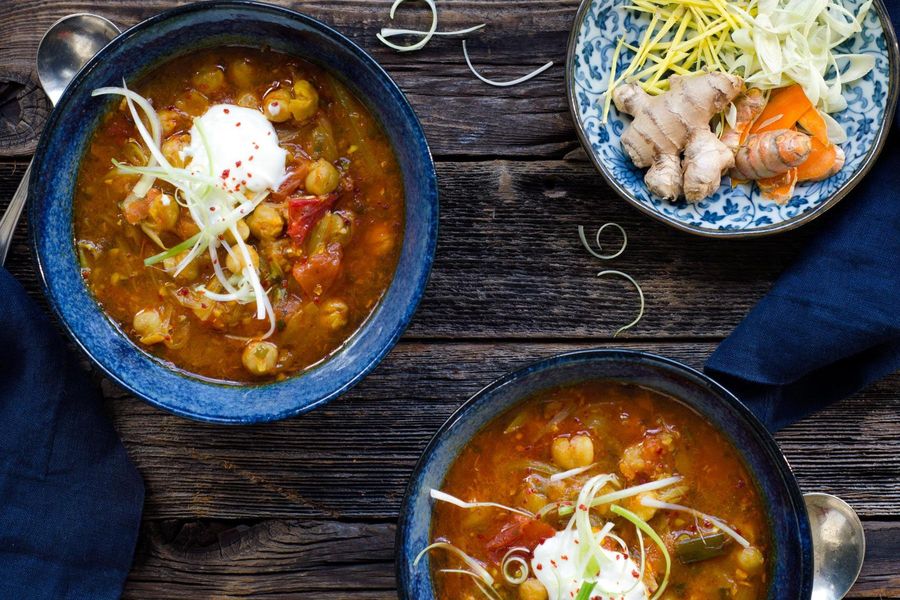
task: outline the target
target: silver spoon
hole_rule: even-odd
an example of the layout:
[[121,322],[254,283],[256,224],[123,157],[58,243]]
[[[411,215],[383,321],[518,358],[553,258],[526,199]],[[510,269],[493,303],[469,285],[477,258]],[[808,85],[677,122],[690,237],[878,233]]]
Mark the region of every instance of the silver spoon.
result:
[[[42,87],[53,105],[57,103],[66,87],[88,60],[120,33],[118,27],[108,20],[96,15],[83,13],[70,15],[61,19],[51,26],[40,41],[37,54],[37,65],[38,77]],[[0,266],[4,263],[19,219],[26,200],[31,169],[30,163],[5,212],[0,220]]]
[[812,600],[839,600],[847,594],[859,576],[865,558],[865,538],[862,524],[857,514],[846,502],[832,495],[821,493],[804,494],[811,527],[814,558],[814,575]]

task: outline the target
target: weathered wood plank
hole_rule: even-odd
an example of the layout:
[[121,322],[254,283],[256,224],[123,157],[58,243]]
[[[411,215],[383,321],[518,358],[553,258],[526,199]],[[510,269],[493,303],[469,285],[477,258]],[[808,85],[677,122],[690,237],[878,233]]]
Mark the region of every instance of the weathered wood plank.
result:
[[[394,574],[394,524],[376,524],[286,520],[282,521],[265,521],[247,526],[216,522],[183,523],[171,522],[147,524],[137,553],[134,570],[128,581],[123,598],[139,600],[166,600],[208,598],[225,599],[255,597],[278,599],[388,599],[396,597]],[[900,598],[900,578],[894,568],[896,556],[900,553],[900,522],[865,522],[868,550],[862,575],[849,598]]]
[[[458,39],[436,40],[420,52],[401,55],[379,44],[374,35],[388,19],[389,2],[370,0],[337,2],[321,1],[313,2],[277,2],[319,18],[338,29],[372,53],[404,89],[426,127],[426,133],[436,155],[559,157],[578,146],[566,103],[563,66],[568,35],[577,6],[577,1],[475,2],[440,2],[441,28],[453,29],[479,23],[490,23],[489,28],[469,41],[473,61],[486,73],[500,79],[527,72],[549,60],[555,60],[555,67],[529,84],[511,89],[492,88],[476,80],[467,70]],[[23,70],[32,70],[39,37],[57,19],[71,12],[94,11],[126,27],[181,2],[173,0],[110,0],[100,5],[95,2],[20,0],[6,7],[0,26],[0,64]],[[395,24],[425,26],[427,13],[421,5],[400,10]]]
[[[618,327],[632,320],[638,308],[637,294],[626,281],[595,278],[600,269],[612,268],[628,272],[640,282],[648,300],[644,320],[625,336],[640,338],[720,338],[727,335],[761,296],[818,224],[774,238],[737,242],[702,239],[673,230],[642,215],[614,195],[586,162],[571,161],[439,162],[442,217],[437,257],[426,295],[407,335],[414,338],[609,338]],[[629,232],[627,252],[611,262],[590,258],[578,239],[577,226],[584,223],[590,233],[607,221],[618,222]],[[37,275],[27,251],[24,222],[20,227],[7,267],[38,297]],[[10,198],[16,174],[25,170],[22,163],[0,163],[0,202]],[[621,241],[614,230],[608,230],[607,248],[617,248]]]
[[[276,424],[242,428],[201,424],[168,415],[134,399],[120,397],[109,401],[116,425],[147,483],[146,519],[195,518],[234,519],[305,517],[395,519],[408,476],[430,437],[463,400],[498,376],[541,357],[588,346],[584,344],[402,343],[370,377],[348,395],[310,414]],[[833,492],[848,500],[863,515],[874,518],[900,514],[900,423],[895,419],[900,403],[897,393],[898,375],[785,431],[777,436],[804,490]],[[651,350],[700,366],[713,345],[673,343],[626,345]],[[118,394],[111,387],[106,389],[111,398]]]

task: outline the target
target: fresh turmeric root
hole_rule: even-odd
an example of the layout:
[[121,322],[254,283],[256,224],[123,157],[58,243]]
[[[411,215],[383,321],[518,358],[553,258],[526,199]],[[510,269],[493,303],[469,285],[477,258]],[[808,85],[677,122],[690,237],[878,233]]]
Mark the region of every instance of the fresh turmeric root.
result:
[[735,153],[748,137],[750,128],[764,110],[767,101],[764,92],[758,88],[751,88],[742,93],[734,102],[736,110],[736,121],[734,127],[726,126],[720,139],[727,146]]
[[838,146],[831,144],[826,145],[821,143],[818,138],[813,138],[811,144],[812,148],[807,160],[797,167],[799,181],[820,181],[828,178],[837,173],[844,165],[846,158],[844,151]]
[[651,98],[638,84],[628,84],[615,88],[613,100],[618,110],[634,116],[633,122],[624,132],[621,139],[622,147],[635,165],[641,168],[650,167],[644,178],[650,192],[665,199],[674,200],[683,194],[689,202],[698,202],[713,193],[719,186],[722,174],[734,165],[734,152],[710,131],[709,123],[713,116],[721,111],[740,93],[743,83],[740,78],[729,74],[716,72],[690,76],[672,75],[669,80],[670,91]]
[[772,91],[764,109],[751,128],[751,133],[760,133],[792,128],[802,116],[810,109],[815,110],[799,84],[792,85]]
[[798,181],[798,168],[791,168],[787,172],[768,178],[757,181],[761,194],[766,199],[775,201],[778,205],[785,205],[793,196],[795,187]]
[[735,155],[735,165],[730,174],[732,178],[746,180],[758,180],[770,178],[786,173],[792,168],[801,165],[808,157],[811,151],[811,141],[808,135],[793,130],[777,130],[756,134],[751,134]]

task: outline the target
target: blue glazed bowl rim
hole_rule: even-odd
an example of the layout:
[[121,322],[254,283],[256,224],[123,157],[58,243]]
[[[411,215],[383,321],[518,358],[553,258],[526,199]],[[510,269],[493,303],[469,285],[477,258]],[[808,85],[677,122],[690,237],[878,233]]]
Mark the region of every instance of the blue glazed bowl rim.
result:
[[631,192],[623,186],[591,149],[591,145],[579,115],[575,88],[574,65],[578,37],[586,14],[593,3],[607,0],[581,0],[569,37],[565,67],[566,89],[570,114],[580,143],[591,162],[609,186],[624,200],[645,214],[676,229],[703,237],[737,239],[755,238],[792,230],[810,222],[824,214],[852,191],[873,168],[886,143],[900,96],[900,51],[897,36],[883,0],[873,0],[885,36],[889,60],[889,93],[883,121],[879,124],[876,139],[859,170],[826,200],[812,209],[775,224],[752,229],[731,230],[727,229],[709,229],[686,223],[674,217],[655,210],[633,196]]
[[[35,224],[40,222],[35,202],[29,198],[28,226],[33,264],[40,277],[42,291],[68,336],[103,373],[126,391],[165,411],[197,421],[226,424],[252,424],[276,421],[306,413],[341,396],[367,376],[396,344],[411,320],[421,300],[431,274],[438,237],[439,196],[437,188],[437,176],[432,154],[419,119],[405,94],[384,69],[369,53],[342,33],[313,17],[287,8],[253,0],[206,0],[168,9],[137,23],[117,36],[86,63],[66,88],[50,114],[34,154],[29,190],[38,189],[38,181],[48,149],[50,135],[63,115],[71,97],[78,92],[83,80],[105,60],[108,54],[129,43],[134,36],[164,21],[193,13],[232,8],[266,12],[285,18],[292,26],[298,24],[317,31],[337,44],[345,47],[354,58],[367,66],[389,89],[391,102],[396,102],[417,133],[417,143],[424,148],[420,160],[432,195],[433,217],[427,228],[427,253],[420,258],[418,280],[414,282],[414,291],[406,299],[406,305],[399,308],[404,314],[376,350],[364,356],[365,365],[340,385],[331,389],[314,401],[274,413],[231,416],[209,415],[159,400],[132,385],[97,357],[75,333],[65,317],[58,299],[51,291],[39,250],[38,231]],[[370,314],[359,327],[336,351],[305,370],[283,381],[260,384],[240,385],[204,378],[170,365],[151,355],[152,368],[163,370],[168,376],[181,377],[202,385],[205,389],[224,395],[231,390],[263,390],[273,386],[299,384],[307,373],[322,368],[374,322],[390,291],[390,285]],[[127,337],[115,321],[110,321],[120,336]],[[135,352],[148,354],[131,342]],[[104,318],[110,318],[101,307]]]
[[[536,372],[552,370],[575,362],[614,361],[642,362],[681,376],[703,387],[727,403],[743,418],[746,425],[759,441],[760,451],[777,470],[793,506],[793,513],[798,525],[797,534],[806,541],[805,548],[811,548],[811,535],[807,510],[802,493],[790,466],[771,434],[751,411],[733,394],[720,384],[705,374],[676,360],[645,351],[622,349],[594,348],[561,353],[532,363],[498,378],[475,393],[454,411],[432,437],[414,467],[407,484],[400,510],[395,541],[395,571],[399,597],[403,600],[423,600],[410,595],[410,568],[408,564],[406,541],[413,517],[413,499],[411,495],[422,472],[429,463],[439,442],[478,405],[489,401],[500,389]],[[811,551],[802,557],[802,573],[797,574],[803,580],[804,600],[810,598],[813,575],[813,562]],[[535,389],[521,396],[517,401],[524,401]]]

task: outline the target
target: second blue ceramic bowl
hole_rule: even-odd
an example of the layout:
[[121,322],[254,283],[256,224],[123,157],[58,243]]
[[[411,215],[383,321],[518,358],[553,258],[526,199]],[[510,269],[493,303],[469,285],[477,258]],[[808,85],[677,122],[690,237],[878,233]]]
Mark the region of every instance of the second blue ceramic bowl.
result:
[[446,475],[459,453],[478,431],[496,417],[533,394],[545,389],[596,379],[604,379],[640,385],[676,398],[698,413],[726,436],[738,451],[759,488],[767,513],[775,560],[770,561],[768,600],[810,600],[813,579],[813,564],[811,534],[803,497],[786,461],[772,437],[746,407],[725,389],[701,373],[675,361],[647,353],[622,350],[587,350],[560,355],[537,363],[499,379],[472,397],[453,414],[434,437],[414,470],[401,510],[397,539],[396,562],[400,597],[405,600],[431,600],[435,598],[428,559],[423,559],[416,569],[411,565],[417,554],[431,542],[432,501],[428,494],[431,488],[440,489]]
[[[393,346],[412,317],[426,285],[435,250],[438,224],[438,198],[435,169],[423,131],[405,96],[373,58],[341,34],[314,19],[289,10],[265,4],[240,0],[203,2],[174,9],[143,22],[122,34],[90,61],[69,86],[50,117],[35,156],[30,184],[29,216],[33,248],[48,300],[69,333],[90,358],[121,386],[157,406],[186,417],[215,422],[250,423],[280,419],[309,410],[340,395],[365,376]],[[90,97],[93,89],[134,81],[163,62],[197,50],[225,45],[259,47],[264,45],[282,53],[298,56],[325,67],[350,87],[380,121],[392,143],[403,175],[406,205],[404,241],[393,282],[369,319],[332,357],[304,373],[281,382],[262,385],[234,385],[208,381],[178,371],[138,348],[107,318],[83,282],[73,242],[72,201],[79,164],[102,114],[111,106],[108,100]]]

